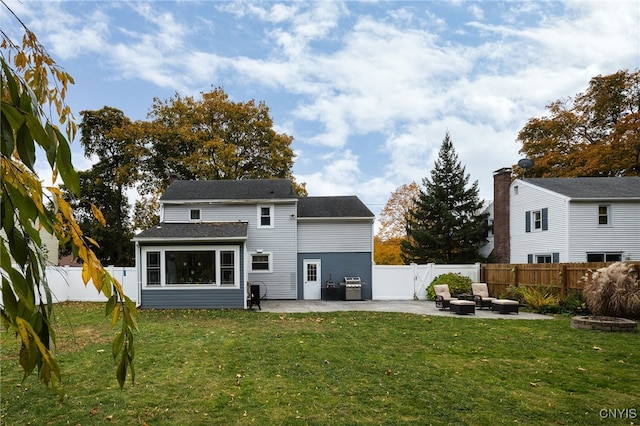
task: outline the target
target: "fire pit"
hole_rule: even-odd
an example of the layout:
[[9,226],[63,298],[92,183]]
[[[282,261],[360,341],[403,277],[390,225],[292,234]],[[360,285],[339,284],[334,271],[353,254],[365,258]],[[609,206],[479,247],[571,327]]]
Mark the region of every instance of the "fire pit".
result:
[[581,329],[604,331],[613,332],[637,332],[637,322],[623,318],[603,316],[577,316],[572,318],[571,327]]

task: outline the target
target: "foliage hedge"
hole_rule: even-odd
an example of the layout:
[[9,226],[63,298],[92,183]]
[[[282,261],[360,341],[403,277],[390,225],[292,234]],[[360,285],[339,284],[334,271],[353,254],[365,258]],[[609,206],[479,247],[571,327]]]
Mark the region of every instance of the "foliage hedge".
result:
[[435,300],[435,292],[432,286],[436,285],[447,284],[449,287],[450,294],[471,293],[472,292],[471,285],[473,281],[469,278],[458,273],[453,273],[449,272],[438,276],[432,281],[427,289],[427,300]]

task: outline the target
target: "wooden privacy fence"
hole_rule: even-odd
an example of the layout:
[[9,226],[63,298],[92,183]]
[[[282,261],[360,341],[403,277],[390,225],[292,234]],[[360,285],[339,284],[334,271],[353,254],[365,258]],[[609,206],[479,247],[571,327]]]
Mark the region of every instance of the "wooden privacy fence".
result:
[[565,294],[569,291],[580,291],[584,285],[583,276],[589,272],[610,264],[611,263],[556,263],[534,264],[481,264],[481,281],[487,283],[491,294],[501,295],[508,286],[522,286],[535,287],[542,286],[551,288],[560,293]]

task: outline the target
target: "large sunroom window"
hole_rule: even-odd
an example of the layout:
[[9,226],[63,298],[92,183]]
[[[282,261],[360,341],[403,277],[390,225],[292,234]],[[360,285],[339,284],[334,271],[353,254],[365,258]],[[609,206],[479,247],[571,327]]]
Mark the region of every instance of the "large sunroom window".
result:
[[216,251],[165,251],[166,279],[166,284],[216,284]]
[[183,286],[215,286],[238,287],[240,281],[239,248],[227,246],[212,246],[205,248],[193,247],[186,248],[166,247],[145,250],[144,257],[146,261],[146,287]]

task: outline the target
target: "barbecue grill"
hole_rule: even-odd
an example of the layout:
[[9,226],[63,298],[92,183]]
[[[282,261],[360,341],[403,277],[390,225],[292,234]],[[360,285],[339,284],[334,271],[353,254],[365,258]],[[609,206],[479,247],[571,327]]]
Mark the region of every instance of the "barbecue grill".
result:
[[344,300],[362,300],[362,282],[360,277],[344,277],[344,281],[340,284],[344,287]]

